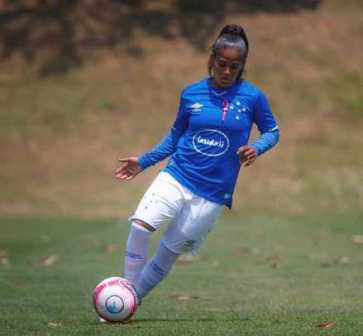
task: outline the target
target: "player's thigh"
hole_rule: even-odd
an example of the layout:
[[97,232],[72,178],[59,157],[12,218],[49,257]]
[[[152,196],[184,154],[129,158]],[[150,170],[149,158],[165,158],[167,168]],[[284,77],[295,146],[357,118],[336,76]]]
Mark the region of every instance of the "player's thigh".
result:
[[182,214],[178,220],[176,224],[187,237],[193,238],[198,238],[206,235],[213,230],[223,207],[222,205],[212,202],[196,196],[193,199],[188,209],[183,209]]
[[168,248],[176,253],[191,252],[196,254],[202,243],[213,229],[216,223],[222,209],[221,205],[199,198],[199,200],[189,203],[188,206],[184,206],[180,213],[169,226],[162,239],[163,242]]
[[134,214],[128,219],[131,221],[136,220],[144,222],[157,230],[162,225],[171,221],[179,214],[183,204],[183,194],[177,182],[168,174],[162,171],[155,179],[145,193],[138,205]]

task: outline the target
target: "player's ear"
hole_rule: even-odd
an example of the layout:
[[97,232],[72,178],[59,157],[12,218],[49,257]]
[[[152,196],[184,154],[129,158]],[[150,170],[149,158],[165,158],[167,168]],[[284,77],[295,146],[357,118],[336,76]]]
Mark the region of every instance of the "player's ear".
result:
[[213,67],[213,66],[215,59],[215,55],[212,53],[209,58],[208,65],[209,67]]
[[210,76],[212,77],[212,73],[213,67],[215,60],[215,55],[216,54],[212,53],[209,58],[208,63],[208,71]]

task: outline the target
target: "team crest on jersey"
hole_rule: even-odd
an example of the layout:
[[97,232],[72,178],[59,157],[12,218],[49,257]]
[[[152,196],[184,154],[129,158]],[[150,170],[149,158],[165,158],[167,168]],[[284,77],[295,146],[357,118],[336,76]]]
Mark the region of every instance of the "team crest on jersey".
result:
[[240,120],[242,116],[242,114],[249,112],[249,108],[244,106],[240,101],[236,101],[234,107],[232,104],[231,109],[235,109],[235,118],[236,120]]
[[205,129],[196,133],[193,137],[193,148],[198,152],[206,156],[215,157],[223,155],[229,149],[230,143],[228,137],[222,132],[218,130],[212,129]]

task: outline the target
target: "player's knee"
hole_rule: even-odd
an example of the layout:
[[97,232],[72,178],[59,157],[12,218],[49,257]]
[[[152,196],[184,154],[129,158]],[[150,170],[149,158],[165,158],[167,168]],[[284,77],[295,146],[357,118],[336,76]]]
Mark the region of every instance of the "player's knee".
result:
[[149,224],[143,221],[138,219],[134,219],[132,222],[132,225],[135,227],[146,230],[150,232],[154,232],[156,229]]

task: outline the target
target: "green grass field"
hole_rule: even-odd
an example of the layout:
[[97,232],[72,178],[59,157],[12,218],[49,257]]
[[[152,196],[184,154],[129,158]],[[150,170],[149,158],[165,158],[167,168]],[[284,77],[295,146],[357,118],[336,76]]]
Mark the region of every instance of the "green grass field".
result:
[[[147,297],[132,322],[126,325],[99,324],[91,304],[92,288],[105,277],[122,274],[122,248],[129,228],[126,220],[86,220],[59,218],[2,218],[0,222],[0,335],[225,335],[361,335],[363,326],[363,245],[359,243],[359,236],[362,232],[362,214],[358,212],[348,216],[330,217],[300,217],[258,216],[225,214],[196,258],[183,257],[166,280]],[[153,239],[153,250],[157,244],[160,233],[156,233]]]

